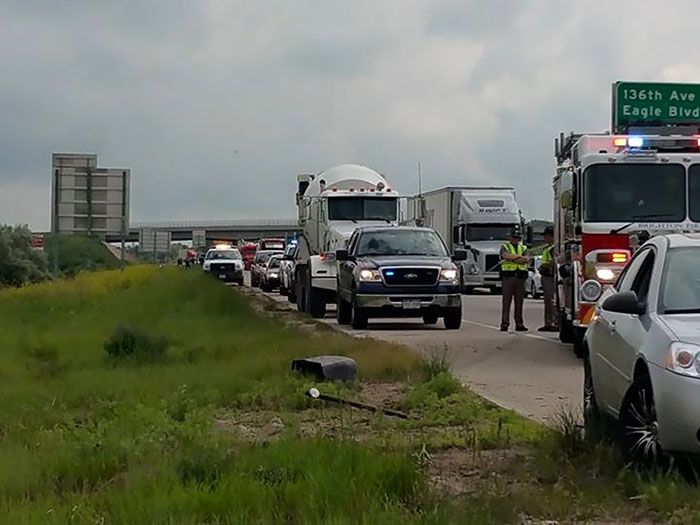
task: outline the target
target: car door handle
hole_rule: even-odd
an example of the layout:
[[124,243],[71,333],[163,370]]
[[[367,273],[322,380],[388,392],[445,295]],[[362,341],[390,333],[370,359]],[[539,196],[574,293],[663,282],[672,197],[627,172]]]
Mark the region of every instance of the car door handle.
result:
[[609,323],[610,331],[612,332],[616,332],[616,320],[611,320]]

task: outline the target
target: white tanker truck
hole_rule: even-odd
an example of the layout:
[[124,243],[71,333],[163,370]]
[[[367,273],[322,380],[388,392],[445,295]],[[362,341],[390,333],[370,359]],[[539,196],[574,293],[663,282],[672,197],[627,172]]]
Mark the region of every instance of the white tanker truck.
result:
[[305,174],[297,176],[298,188],[296,198],[299,222],[302,232],[296,255],[294,276],[297,307],[300,311],[309,313],[315,317],[325,316],[327,304],[336,302],[337,278],[336,250],[345,248],[345,244],[357,227],[377,225],[397,225],[398,203],[398,193],[392,190],[385,178],[373,170],[363,166],[349,164],[334,167],[315,175]]

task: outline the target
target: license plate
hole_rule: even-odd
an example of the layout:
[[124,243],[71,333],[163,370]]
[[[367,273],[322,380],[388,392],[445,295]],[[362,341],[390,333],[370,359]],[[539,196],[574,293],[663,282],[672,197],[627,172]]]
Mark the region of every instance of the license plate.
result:
[[410,310],[420,309],[421,307],[421,301],[419,300],[404,300],[402,306],[403,304],[403,309]]

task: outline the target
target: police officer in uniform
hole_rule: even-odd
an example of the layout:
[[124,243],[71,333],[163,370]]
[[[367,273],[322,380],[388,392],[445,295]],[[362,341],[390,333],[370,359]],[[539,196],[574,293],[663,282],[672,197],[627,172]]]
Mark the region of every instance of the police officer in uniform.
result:
[[517,331],[527,331],[523,319],[523,306],[525,295],[525,281],[528,275],[527,271],[529,259],[525,245],[521,241],[521,235],[520,228],[516,226],[512,231],[510,241],[504,244],[500,249],[502,284],[502,308],[501,331],[507,331],[510,324],[510,306],[514,299],[514,317]]
[[541,332],[558,332],[555,317],[555,288],[556,284],[555,273],[555,263],[552,255],[554,235],[553,227],[547,225],[543,234],[545,242],[545,246],[542,252],[539,269],[544,299],[544,325],[537,330]]

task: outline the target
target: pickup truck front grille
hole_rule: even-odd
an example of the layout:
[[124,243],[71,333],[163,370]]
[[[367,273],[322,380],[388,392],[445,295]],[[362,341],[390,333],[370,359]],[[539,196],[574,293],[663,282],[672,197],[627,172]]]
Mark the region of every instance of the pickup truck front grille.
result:
[[382,273],[384,281],[387,286],[410,286],[414,285],[419,286],[433,285],[437,284],[439,273],[439,269],[435,268],[406,268],[400,267],[398,268],[386,268],[382,269]]
[[211,272],[219,272],[223,273],[234,272],[236,268],[234,263],[211,263]]

